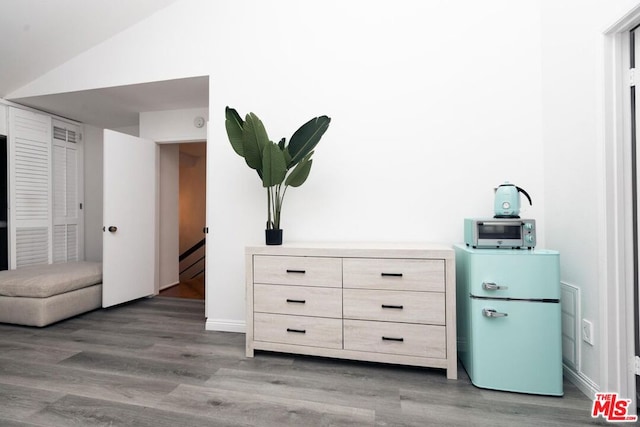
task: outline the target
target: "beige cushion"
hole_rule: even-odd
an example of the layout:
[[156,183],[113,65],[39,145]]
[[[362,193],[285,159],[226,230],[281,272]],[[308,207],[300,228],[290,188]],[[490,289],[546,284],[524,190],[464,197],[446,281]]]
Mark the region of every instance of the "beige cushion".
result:
[[46,298],[12,297],[0,296],[0,322],[40,327],[101,307],[102,295],[102,285],[98,284]]
[[5,296],[44,298],[76,290],[102,282],[102,263],[82,261],[74,262],[34,266],[13,270],[0,271],[0,295]]

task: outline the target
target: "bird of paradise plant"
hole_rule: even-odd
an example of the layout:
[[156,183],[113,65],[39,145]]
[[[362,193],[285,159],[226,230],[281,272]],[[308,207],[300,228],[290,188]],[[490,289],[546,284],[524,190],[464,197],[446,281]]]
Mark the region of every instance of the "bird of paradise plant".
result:
[[270,140],[263,124],[256,114],[249,112],[243,120],[235,109],[226,106],[225,114],[226,118],[225,125],[228,137],[232,147],[237,154],[244,158],[248,166],[256,171],[262,182],[262,186],[267,189],[267,215],[266,230],[280,229],[281,211],[285,194],[289,187],[299,187],[306,181],[311,169],[313,151],[328,127],[331,119],[326,116],[315,117],[304,124],[290,137],[289,144],[284,137],[276,144]]

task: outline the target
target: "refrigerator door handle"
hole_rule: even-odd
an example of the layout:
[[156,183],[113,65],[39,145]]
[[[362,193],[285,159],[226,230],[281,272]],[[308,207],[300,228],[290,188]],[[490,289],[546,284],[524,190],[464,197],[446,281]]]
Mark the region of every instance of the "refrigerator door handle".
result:
[[490,282],[483,282],[482,284],[482,288],[485,290],[504,290],[508,289],[508,286],[497,285],[496,283]]
[[491,318],[506,317],[509,315],[506,313],[497,312],[497,310],[484,308],[482,311],[483,316]]

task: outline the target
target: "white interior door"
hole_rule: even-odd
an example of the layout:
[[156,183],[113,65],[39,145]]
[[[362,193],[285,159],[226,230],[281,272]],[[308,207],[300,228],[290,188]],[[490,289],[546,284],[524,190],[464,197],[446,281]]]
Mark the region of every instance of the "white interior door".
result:
[[108,307],[155,294],[157,287],[157,261],[158,167],[159,152],[157,144],[150,140],[134,137],[105,129],[104,134],[103,255],[103,307]]

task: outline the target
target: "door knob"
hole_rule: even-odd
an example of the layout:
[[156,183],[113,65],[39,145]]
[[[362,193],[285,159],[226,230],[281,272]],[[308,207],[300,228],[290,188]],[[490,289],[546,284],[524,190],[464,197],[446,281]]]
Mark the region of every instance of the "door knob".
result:
[[113,233],[117,231],[117,227],[115,226],[109,226],[108,229],[108,231]]

